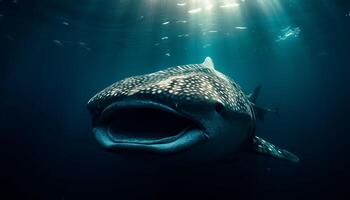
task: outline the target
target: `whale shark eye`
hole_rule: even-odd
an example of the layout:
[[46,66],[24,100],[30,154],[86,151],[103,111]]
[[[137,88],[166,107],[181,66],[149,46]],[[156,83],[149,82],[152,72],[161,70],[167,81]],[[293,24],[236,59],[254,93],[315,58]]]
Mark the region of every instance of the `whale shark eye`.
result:
[[217,102],[215,105],[215,108],[216,112],[220,113],[224,111],[224,106],[221,102]]

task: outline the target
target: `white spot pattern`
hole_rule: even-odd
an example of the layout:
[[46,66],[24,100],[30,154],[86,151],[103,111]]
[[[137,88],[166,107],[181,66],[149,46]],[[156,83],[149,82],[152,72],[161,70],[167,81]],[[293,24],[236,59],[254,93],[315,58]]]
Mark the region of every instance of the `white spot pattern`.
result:
[[238,85],[221,73],[213,69],[207,67],[201,64],[194,64],[192,65],[185,65],[173,67],[149,74],[130,77],[117,82],[106,88],[97,94],[89,100],[88,105],[90,109],[100,109],[117,100],[123,98],[134,96],[138,98],[149,98],[171,103],[176,105],[180,105],[183,103],[191,103],[195,104],[209,102],[219,102],[223,104],[225,108],[234,112],[244,113],[251,116],[251,112],[249,101]]

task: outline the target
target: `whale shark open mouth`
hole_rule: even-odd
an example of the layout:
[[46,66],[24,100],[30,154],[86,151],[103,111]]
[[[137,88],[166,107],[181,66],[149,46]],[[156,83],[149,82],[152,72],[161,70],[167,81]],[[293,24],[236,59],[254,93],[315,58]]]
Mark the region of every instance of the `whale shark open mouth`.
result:
[[115,102],[103,110],[93,130],[98,141],[106,148],[115,150],[120,149],[139,150],[157,153],[174,153],[186,149],[207,138],[206,134],[200,126],[200,125],[193,120],[181,114],[177,111],[169,107],[162,104],[148,101],[128,101],[124,102]]

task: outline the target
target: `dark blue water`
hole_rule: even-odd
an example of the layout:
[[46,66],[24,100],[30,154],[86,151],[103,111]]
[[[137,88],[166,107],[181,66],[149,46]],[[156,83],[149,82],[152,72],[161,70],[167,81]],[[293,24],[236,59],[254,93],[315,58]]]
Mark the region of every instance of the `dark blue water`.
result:
[[[221,7],[224,3],[212,1],[214,8],[206,10],[208,2],[157,0],[141,1],[114,0],[98,1],[94,0],[77,1],[1,0],[0,5],[0,124],[1,128],[0,199],[128,199],[132,198],[153,199],[324,199],[349,199],[349,193],[349,101],[349,89],[350,5],[349,1],[255,0],[238,1],[231,7]],[[218,70],[231,77],[248,93],[258,85],[263,85],[263,90],[257,104],[279,108],[281,117],[267,116],[265,122],[258,124],[257,134],[297,154],[302,161],[296,164],[264,157],[247,157],[231,163],[215,163],[186,168],[167,169],[130,162],[128,158],[106,151],[98,145],[92,134],[89,114],[85,106],[90,97],[108,85],[127,76],[152,72],[174,65],[202,62],[206,56],[211,56]],[[196,8],[203,8],[197,14]]]

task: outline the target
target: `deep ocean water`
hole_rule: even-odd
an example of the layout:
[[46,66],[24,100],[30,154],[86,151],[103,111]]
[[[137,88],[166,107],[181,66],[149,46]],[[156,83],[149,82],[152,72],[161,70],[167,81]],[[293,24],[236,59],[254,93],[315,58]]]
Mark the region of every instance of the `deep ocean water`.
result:
[[[0,99],[1,104],[0,121],[1,130],[0,199],[176,199],[349,199],[349,123],[349,94],[350,2],[330,0],[313,1],[291,0],[238,0],[234,1],[156,0],[84,0],[71,1],[65,0],[0,0]],[[96,141],[92,133],[89,114],[86,108],[87,101],[96,93],[107,86],[125,77],[157,71],[168,67],[182,64],[201,63],[207,55],[214,60],[217,69],[233,79],[249,94],[258,84],[263,86],[258,105],[279,107],[280,117],[268,115],[263,123],[258,123],[257,134],[300,156],[300,163],[291,163],[261,156],[251,156],[229,163],[216,163],[180,168],[166,168],[148,165],[147,160],[137,163],[131,162],[128,157],[105,151]]]

